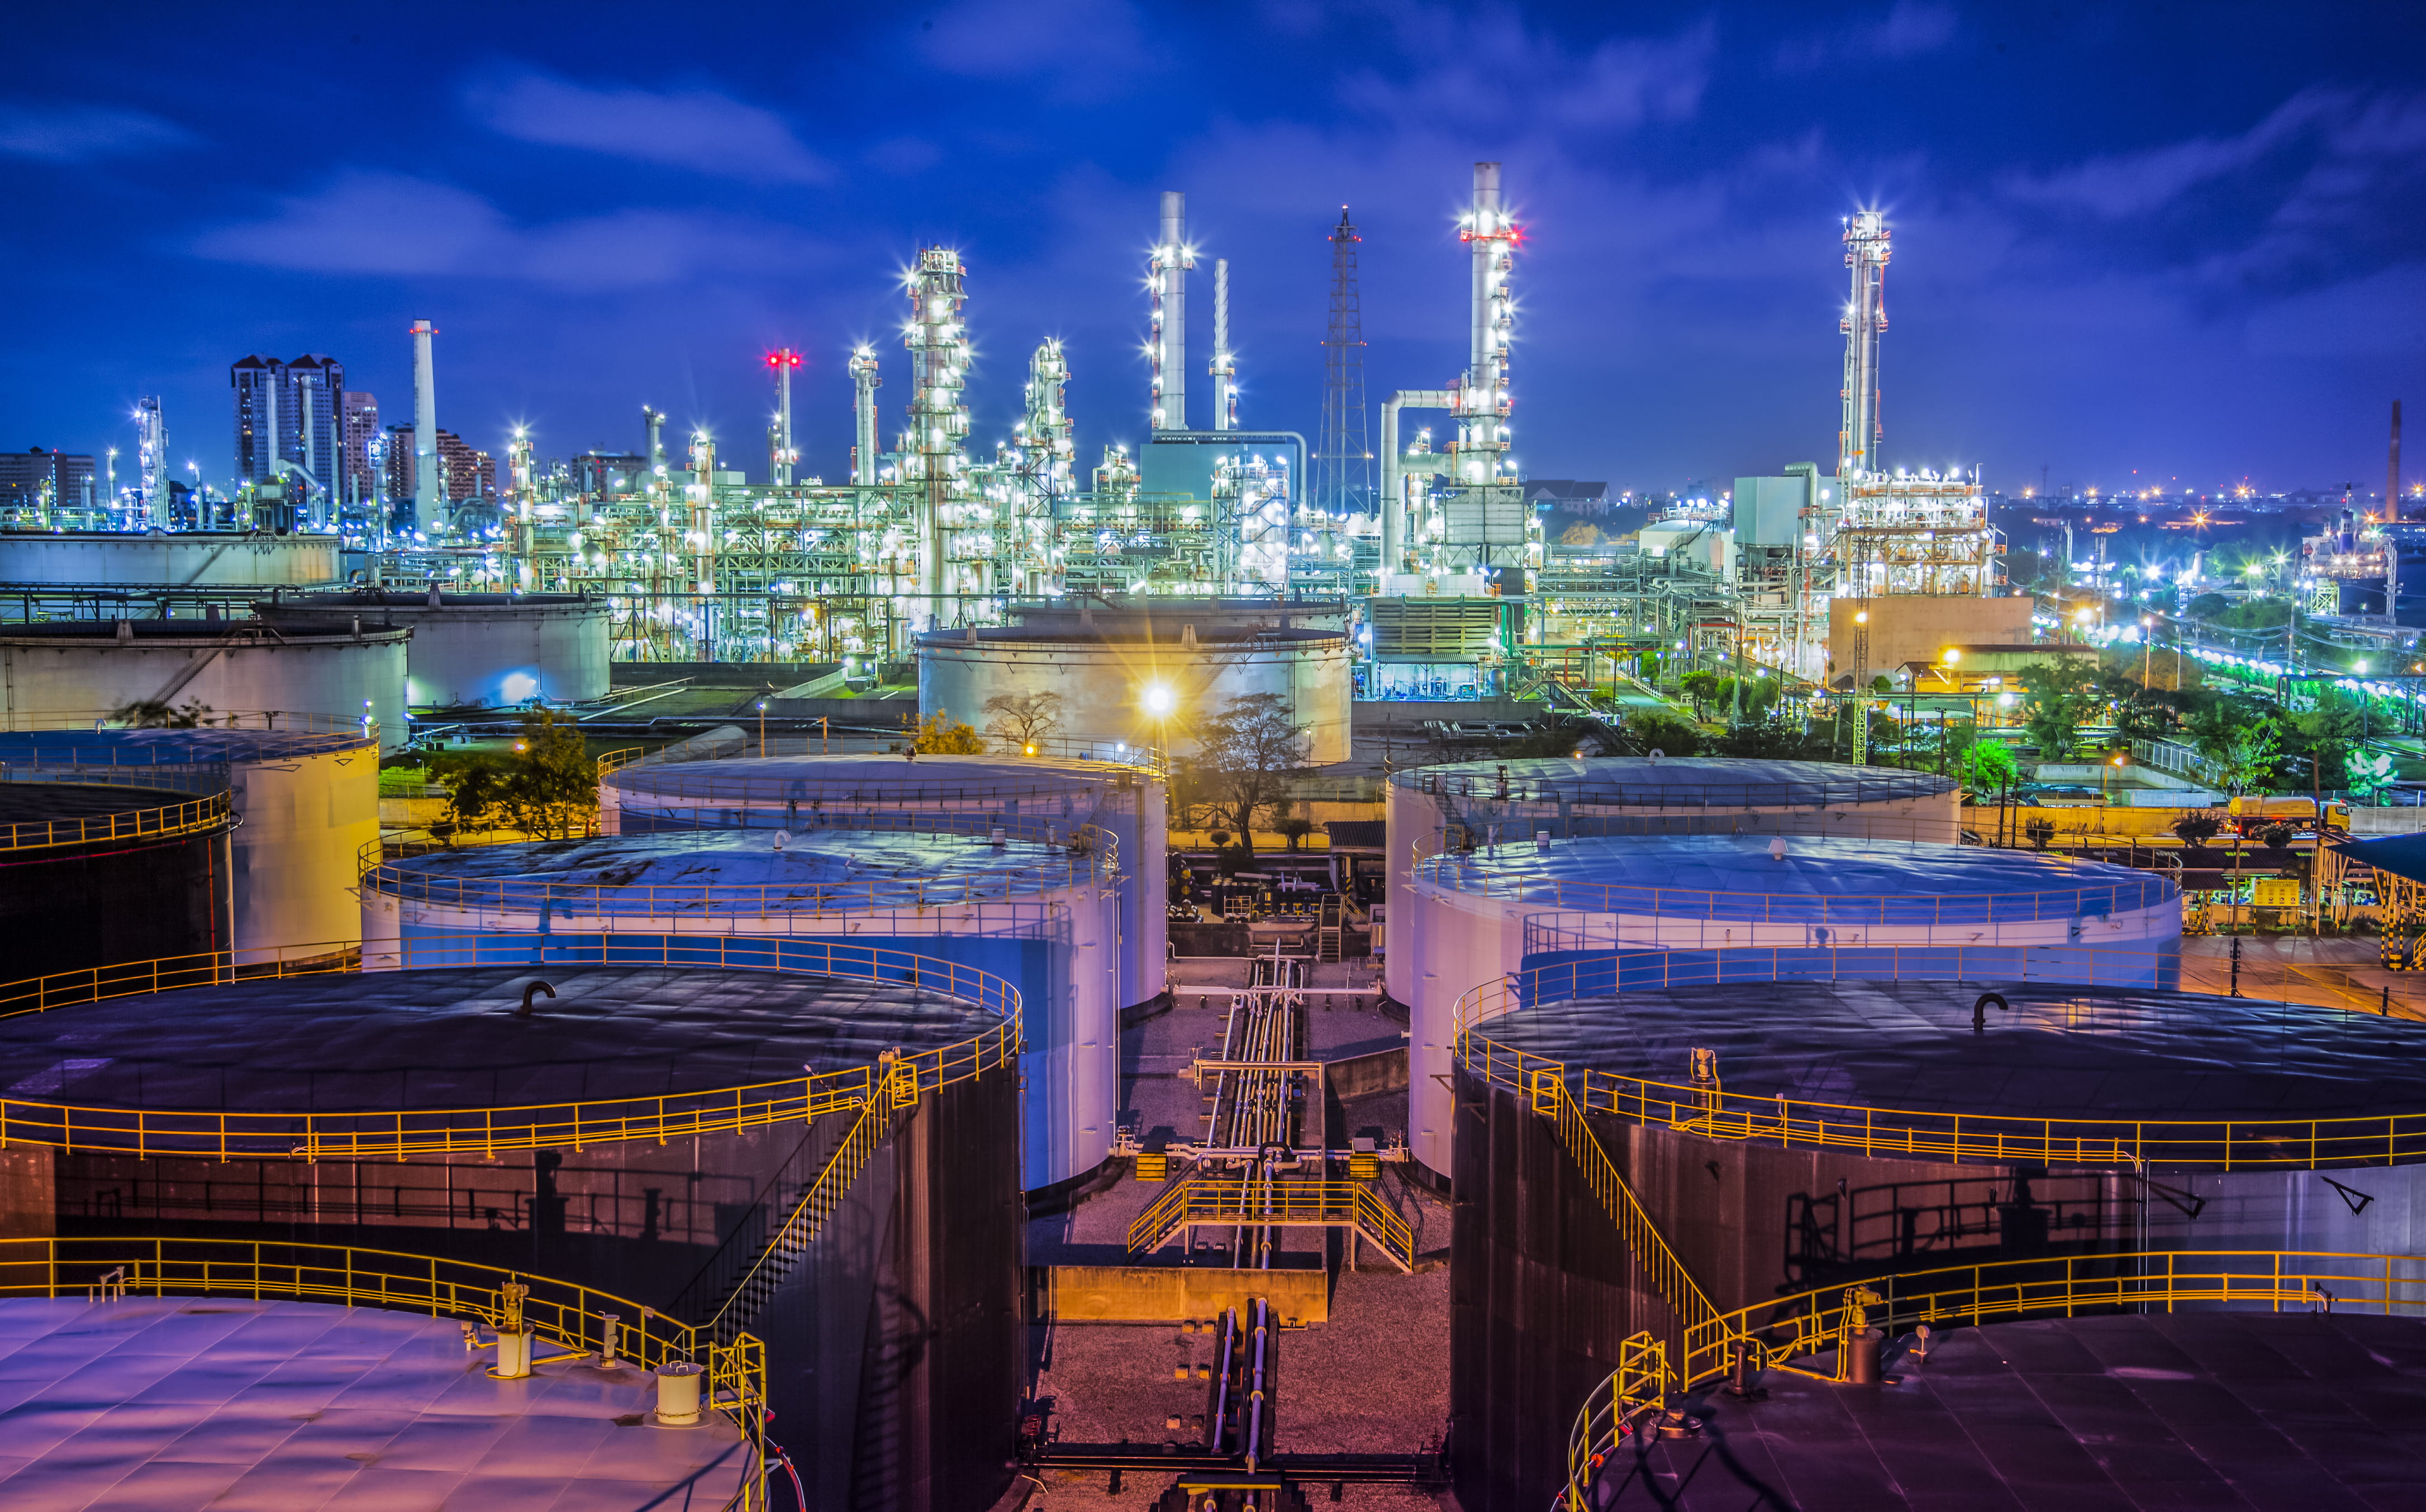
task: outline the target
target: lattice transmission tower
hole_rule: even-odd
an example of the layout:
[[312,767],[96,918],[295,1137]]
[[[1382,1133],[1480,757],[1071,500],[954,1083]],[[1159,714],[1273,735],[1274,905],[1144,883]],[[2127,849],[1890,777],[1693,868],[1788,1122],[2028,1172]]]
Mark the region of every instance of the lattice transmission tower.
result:
[[1333,233],[1334,261],[1328,333],[1325,339],[1326,375],[1324,404],[1311,499],[1318,510],[1332,516],[1368,511],[1374,507],[1373,460],[1367,426],[1356,247],[1361,240],[1346,208]]

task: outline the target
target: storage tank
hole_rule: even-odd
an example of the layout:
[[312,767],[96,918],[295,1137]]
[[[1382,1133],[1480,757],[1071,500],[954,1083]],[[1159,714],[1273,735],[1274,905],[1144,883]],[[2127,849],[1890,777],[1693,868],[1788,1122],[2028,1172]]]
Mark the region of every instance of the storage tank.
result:
[[1122,1007],[1136,1007],[1166,990],[1168,955],[1166,783],[1151,767],[1110,762],[1007,756],[922,756],[913,763],[897,757],[819,754],[815,739],[753,737],[736,730],[684,743],[606,775],[601,781],[601,828],[624,834],[704,828],[789,828],[797,832],[817,822],[845,822],[853,814],[938,812],[1097,826],[1113,836],[1121,868],[1116,882]]
[[254,532],[197,532],[148,534],[96,532],[0,533],[0,584],[190,587],[311,586],[335,583],[341,579],[340,539],[332,535],[277,535]]
[[429,945],[454,937],[518,941],[465,959],[511,958],[536,940],[682,941],[701,936],[710,950],[722,936],[849,941],[960,962],[1001,976],[1017,986],[1025,1006],[1023,1179],[1035,1191],[1087,1178],[1110,1155],[1119,1107],[1115,847],[1104,832],[1076,823],[945,813],[871,813],[804,824],[803,830],[700,830],[472,847],[388,861],[362,878],[365,958],[383,964],[396,940]]
[[[0,1504],[20,1509],[57,1504],[63,1456],[73,1455],[78,1493],[107,1486],[118,1502],[158,1510],[250,1505],[514,1506],[543,1499],[597,1512],[654,1512],[675,1484],[704,1506],[763,1506],[752,1435],[728,1412],[710,1408],[681,1428],[656,1426],[651,1372],[683,1345],[685,1333],[617,1298],[596,1298],[636,1321],[618,1335],[620,1370],[598,1368],[599,1329],[574,1289],[509,1271],[339,1248],[123,1240],[51,1247],[0,1243],[0,1263],[43,1262],[9,1270],[15,1295],[0,1300],[0,1352],[14,1362],[13,1455],[0,1459]],[[526,1378],[498,1379],[493,1342],[467,1356],[461,1331],[473,1315],[494,1327],[502,1287],[530,1285],[525,1320],[537,1325],[538,1364]],[[57,1444],[65,1424],[107,1417],[107,1443]],[[632,1461],[600,1447],[623,1421],[619,1448],[638,1440],[650,1479],[635,1479]]]
[[1780,835],[1626,836],[1496,842],[1418,859],[1402,945],[1412,963],[1410,1147],[1429,1168],[1446,1174],[1451,1162],[1448,1074],[1455,1051],[1455,1005],[1465,989],[1512,973],[1572,962],[1601,965],[1615,987],[1661,986],[1675,972],[1691,981],[1714,957],[1725,959],[1732,979],[1841,974],[1846,960],[1891,959],[1898,973],[1972,980],[2025,960],[2040,978],[2114,981],[2120,970],[2136,985],[2173,986],[2181,930],[2180,889],[2161,877],[2119,866],[2028,852]]
[[[1541,758],[1458,763],[1411,768],[1391,774],[1386,812],[1389,924],[1396,925],[1410,905],[1409,870],[1417,847],[1434,848],[1446,829],[1527,840],[1543,828],[1556,833],[1774,832],[1949,843],[1959,839],[1960,786],[1949,779],[1912,771],[1833,764],[1722,758]],[[1384,932],[1385,989],[1401,1005],[1412,1002],[1411,963],[1388,943],[1403,936],[1395,927]]]
[[1151,634],[1115,622],[1099,627],[971,629],[930,632],[918,636],[919,708],[926,716],[940,711],[982,728],[988,700],[1058,694],[1061,734],[1082,740],[1137,745],[1186,755],[1196,748],[1190,729],[1243,695],[1270,694],[1282,699],[1293,721],[1310,738],[1309,761],[1318,765],[1349,759],[1352,685],[1349,635],[1343,630],[1297,627],[1265,629],[1232,624],[1164,626]]
[[[516,965],[423,967],[409,944],[399,971],[265,977],[163,991],[112,975],[100,989],[141,994],[0,1020],[0,1085],[11,1087],[9,1159],[55,1206],[56,1232],[79,1247],[114,1236],[201,1231],[271,1247],[335,1243],[485,1265],[596,1289],[584,1310],[644,1332],[670,1318],[724,1343],[745,1329],[765,1341],[770,1407],[817,1505],[984,1509],[1008,1483],[1021,1385],[1015,992],[1007,983],[954,963],[849,945],[702,939],[687,964],[622,938],[606,947],[522,941]],[[610,1436],[609,1416],[647,1407],[647,1383],[632,1380],[622,1401],[564,1397]],[[454,1370],[480,1374],[454,1343]]]
[[424,594],[376,590],[326,593],[255,603],[254,614],[275,626],[323,630],[349,625],[352,619],[413,631],[407,653],[407,698],[413,708],[500,707],[540,699],[560,702],[601,699],[608,692],[611,608],[606,600],[575,594],[461,593],[430,590]]
[[[1871,979],[1735,983],[1608,992],[1578,967],[1557,967],[1472,994],[1457,1069],[1450,1436],[1464,1505],[1539,1506],[1560,1488],[1576,1406],[1618,1362],[1622,1340],[1647,1330],[1699,1371],[1723,1340],[1709,1327],[1684,1336],[1680,1317],[1754,1308],[1761,1325],[1792,1315],[1791,1295],[1865,1284],[1891,1294],[1896,1274],[1941,1266],[2130,1251],[2187,1253],[2123,1267],[2127,1275],[2201,1266],[2199,1252],[2248,1250],[2406,1256],[2426,1230],[2426,1024],[2360,1013],[2168,990],[2044,983],[2020,971],[1965,982]],[[1676,1263],[1656,1279],[1631,1256],[1664,1252]],[[1610,1205],[1638,1204],[1643,1222],[1620,1231]]]
[[[2383,1280],[2393,1279],[2394,1310],[2411,1312],[2422,1289],[2416,1257],[2306,1257],[2277,1296],[2252,1255],[2202,1280],[2247,1298],[2228,1311],[2172,1311],[2155,1301],[2131,1313],[2003,1320],[1965,1327],[1941,1316],[1923,1338],[1922,1322],[1901,1308],[1878,1309],[1892,1386],[1855,1386],[1832,1381],[1833,1350],[1799,1361],[1820,1376],[1775,1369],[1756,1374],[1755,1394],[1739,1397],[1715,1379],[1688,1393],[1684,1407],[1703,1426],[1695,1435],[1612,1434],[1603,1414],[1590,1447],[1603,1458],[1579,1493],[1580,1504],[1615,1512],[1661,1512],[1681,1504],[1674,1488],[1691,1487],[1689,1506],[1775,1507],[1783,1491],[1800,1507],[1953,1507],[2367,1506],[2375,1485],[2405,1503],[2425,1477],[2406,1429],[2416,1416],[2414,1373],[2378,1362],[2426,1359],[2426,1319],[2385,1314]],[[2262,1411],[2256,1403],[2330,1400],[2322,1412]]]
[[[146,772],[207,771],[229,793],[236,822],[228,843],[232,930],[221,945],[235,951],[239,965],[272,959],[285,947],[359,943],[362,912],[355,895],[362,854],[379,841],[378,749],[358,726],[290,716],[283,723],[304,728],[116,729],[0,732],[0,770],[53,773],[71,780],[144,780]],[[259,724],[267,716],[235,716]]]
[[106,963],[186,956],[226,949],[230,938],[228,843],[235,822],[226,784],[216,773],[152,774],[150,782],[105,773],[80,780],[54,780],[59,774],[0,766],[0,941],[5,941],[6,974],[13,977],[88,970]]
[[0,729],[40,729],[107,720],[133,707],[152,706],[166,718],[237,711],[312,716],[368,726],[385,751],[400,748],[406,740],[405,667],[410,631],[364,626],[285,633],[259,623],[124,619],[114,621],[57,621],[0,626]]

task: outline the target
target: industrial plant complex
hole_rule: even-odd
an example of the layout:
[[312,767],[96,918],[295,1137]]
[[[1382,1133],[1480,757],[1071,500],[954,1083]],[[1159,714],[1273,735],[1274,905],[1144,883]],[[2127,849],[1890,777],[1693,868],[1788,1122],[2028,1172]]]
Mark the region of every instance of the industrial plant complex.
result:
[[2159,610],[2068,545],[2054,587],[2019,569],[2005,506],[1976,470],[1899,467],[1881,412],[1890,223],[1868,208],[1812,233],[1811,258],[1845,277],[1836,453],[1648,502],[1528,473],[1520,451],[1522,186],[1478,162],[1454,229],[1471,277],[1437,298],[1441,371],[1367,376],[1353,213],[1307,219],[1331,254],[1322,413],[1258,413],[1232,341],[1230,258],[1192,243],[1183,193],[1138,205],[1149,383],[1138,439],[1078,456],[1059,338],[1027,353],[1017,426],[989,444],[970,420],[984,282],[952,246],[908,250],[894,346],[853,345],[849,475],[809,476],[793,419],[799,351],[763,353],[772,409],[762,447],[633,415],[634,449],[556,458],[448,408],[440,321],[396,329],[413,393],[387,413],[325,352],[232,361],[233,480],[174,465],[162,400],[138,402],[130,455],[0,457],[0,1506],[1283,1512],[1317,1503],[1498,1509],[2418,1506],[2426,1479],[2426,818],[2409,772],[2417,633],[2401,625],[2398,433],[2382,514],[2327,527],[2277,580],[2189,570]]

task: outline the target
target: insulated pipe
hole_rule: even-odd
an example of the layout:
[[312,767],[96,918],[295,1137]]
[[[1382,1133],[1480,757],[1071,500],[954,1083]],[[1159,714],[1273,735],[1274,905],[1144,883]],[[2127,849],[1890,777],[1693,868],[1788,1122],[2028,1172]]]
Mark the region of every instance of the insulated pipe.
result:
[[1458,395],[1450,391],[1398,391],[1384,400],[1382,410],[1383,480],[1381,493],[1382,545],[1379,571],[1382,575],[1404,571],[1406,510],[1399,415],[1401,408],[1454,410]]
[[431,321],[422,319],[412,322],[415,410],[414,437],[413,519],[406,524],[406,530],[418,530],[425,522],[437,519],[436,508],[440,504],[438,443],[434,389],[434,363],[432,341],[436,330]]
[[1217,259],[1215,265],[1214,297],[1214,353],[1210,367],[1214,382],[1213,429],[1224,432],[1235,427],[1235,368],[1229,347],[1227,259]]
[[1255,1320],[1253,1334],[1252,1377],[1244,1447],[1246,1470],[1252,1474],[1257,1468],[1265,1392],[1265,1378],[1269,1327],[1269,1307],[1266,1298],[1257,1298],[1254,1303]]

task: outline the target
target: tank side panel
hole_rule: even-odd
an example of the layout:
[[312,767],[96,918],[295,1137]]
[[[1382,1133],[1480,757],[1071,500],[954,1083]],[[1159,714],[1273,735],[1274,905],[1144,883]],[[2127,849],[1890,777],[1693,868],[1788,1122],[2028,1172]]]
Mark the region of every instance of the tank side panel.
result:
[[18,718],[90,718],[136,702],[196,703],[215,712],[310,714],[352,721],[368,716],[376,719],[382,749],[399,748],[409,733],[405,699],[406,647],[404,636],[366,637],[361,641],[183,647],[138,640],[128,646],[104,640],[58,646],[0,648],[2,714]]
[[1468,990],[1497,981],[1517,965],[1523,932],[1509,922],[1510,908],[1498,900],[1447,893],[1420,883],[1413,890],[1414,909],[1405,922],[1391,922],[1398,947],[1411,956],[1409,1145],[1416,1159],[1437,1174],[1450,1172],[1453,1102],[1449,1076],[1456,1054],[1455,1004]]
[[366,748],[291,758],[234,764],[231,780],[243,823],[234,835],[235,941],[240,962],[268,959],[273,947],[327,942],[352,943],[362,940],[363,910],[351,892],[358,885],[357,859],[379,836],[376,752]]
[[197,954],[225,948],[230,888],[227,835],[215,834],[157,843],[101,845],[0,866],[0,941],[6,941],[6,977],[10,980],[120,963]]

